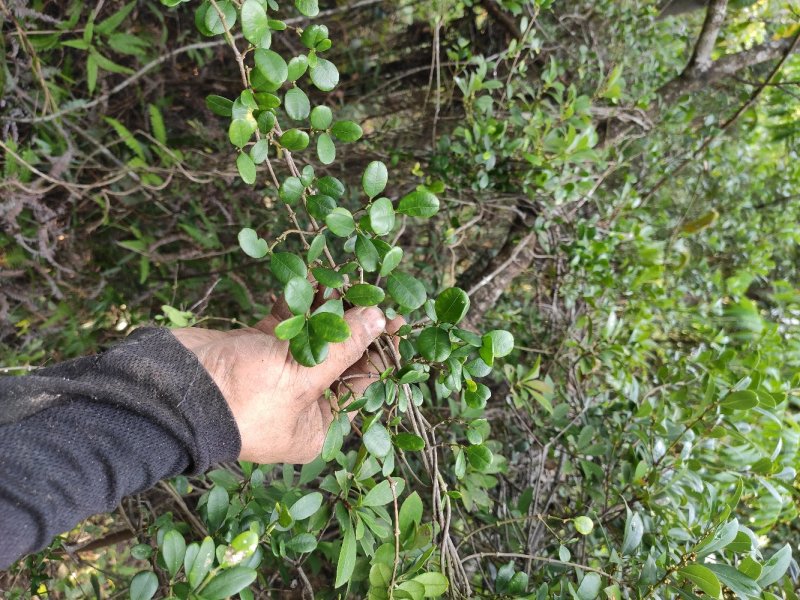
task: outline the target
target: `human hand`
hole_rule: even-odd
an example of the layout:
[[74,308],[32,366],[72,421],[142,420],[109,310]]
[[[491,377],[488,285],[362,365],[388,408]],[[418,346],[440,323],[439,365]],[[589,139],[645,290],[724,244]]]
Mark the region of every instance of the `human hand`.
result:
[[343,315],[351,330],[351,337],[344,342],[330,345],[329,357],[322,363],[312,368],[301,366],[291,356],[288,343],[273,336],[275,326],[290,315],[284,304],[278,303],[270,315],[254,327],[226,332],[195,328],[173,329],[173,334],[188,349],[194,353],[213,379],[229,405],[240,432],[242,445],[239,459],[261,463],[308,463],[320,454],[325,435],[333,416],[331,405],[337,399],[325,397],[325,392],[341,378],[346,379],[347,387],[358,398],[376,378],[379,368],[385,368],[377,357],[366,353],[370,344],[385,330],[387,320],[378,308],[352,308]]

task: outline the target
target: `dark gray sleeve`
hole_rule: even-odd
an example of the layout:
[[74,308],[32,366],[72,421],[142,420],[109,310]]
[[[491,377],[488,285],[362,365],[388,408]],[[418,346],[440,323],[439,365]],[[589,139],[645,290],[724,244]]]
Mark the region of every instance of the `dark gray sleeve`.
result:
[[200,474],[215,463],[237,459],[240,449],[239,432],[225,399],[198,360],[166,329],[147,328],[133,333],[126,341],[101,354],[62,363],[24,377],[0,377],[0,570],[23,555],[44,548],[54,536],[70,529],[90,515],[114,510],[123,496],[150,488],[161,479],[183,473]]

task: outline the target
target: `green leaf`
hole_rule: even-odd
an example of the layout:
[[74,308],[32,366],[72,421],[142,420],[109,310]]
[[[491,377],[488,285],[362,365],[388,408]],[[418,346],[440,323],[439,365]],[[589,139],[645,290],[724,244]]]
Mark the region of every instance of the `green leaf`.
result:
[[343,142],[354,142],[361,138],[363,134],[363,130],[356,122],[345,120],[335,122],[331,130],[332,134],[338,139]]
[[313,262],[320,256],[321,256],[326,246],[326,239],[324,234],[317,234],[313,239],[309,247],[307,255],[307,259],[309,263]]
[[300,13],[308,17],[314,17],[318,15],[319,11],[318,0],[295,0],[295,5]]
[[337,207],[330,212],[325,218],[326,225],[333,234],[339,237],[348,237],[355,229],[355,223],[352,214],[346,209],[342,207]]
[[391,437],[385,427],[380,422],[374,422],[363,435],[363,442],[369,452],[374,456],[380,458],[386,457],[390,452],[392,448]]
[[349,326],[345,320],[340,316],[331,312],[321,312],[313,315],[309,320],[310,327],[314,335],[328,342],[335,343],[343,342],[349,338],[351,333]]
[[276,89],[288,79],[288,66],[284,59],[277,53],[271,50],[260,48],[255,51],[254,58],[256,66],[259,72],[264,78],[268,82]]
[[143,147],[135,137],[122,123],[115,119],[108,117],[104,117],[104,120],[113,127],[115,131],[129,149],[135,153],[138,157],[144,161],[146,159]]
[[150,119],[151,129],[154,137],[162,144],[167,145],[167,138],[166,129],[162,115],[158,107],[152,104],[148,104],[148,111]]
[[679,568],[678,572],[697,586],[705,593],[714,598],[719,598],[721,594],[721,585],[716,575],[711,570],[704,566],[699,564],[692,564]]
[[229,503],[229,496],[227,491],[222,487],[215,485],[209,492],[207,498],[206,507],[207,519],[211,530],[216,530],[224,521],[227,515]]
[[324,220],[336,207],[336,202],[332,197],[322,194],[308,196],[306,204],[309,214],[316,219]]
[[379,161],[372,161],[367,166],[362,176],[362,186],[364,191],[370,199],[375,197],[385,189],[388,179],[388,172],[385,164]]
[[225,117],[230,117],[232,113],[231,110],[233,103],[233,101],[218,95],[212,95],[207,96],[205,100],[207,107],[215,114]]
[[243,152],[238,155],[236,162],[239,175],[246,184],[251,185],[255,183],[256,177],[256,168],[252,158],[247,154]]
[[384,300],[385,294],[381,288],[370,284],[355,284],[348,289],[345,295],[346,299],[356,306],[362,306],[364,307],[377,305]]
[[253,531],[245,531],[236,536],[231,542],[225,552],[222,563],[223,566],[228,567],[240,564],[254,554],[258,546],[259,537],[257,533]]
[[329,92],[335,88],[339,81],[339,74],[335,65],[331,62],[322,58],[317,58],[316,65],[310,68],[309,72],[311,80],[318,89],[325,92]]
[[389,275],[386,285],[387,290],[394,300],[403,307],[413,311],[423,305],[427,297],[423,284],[412,276],[402,272],[394,272]]
[[464,398],[467,405],[471,408],[478,409],[482,409],[485,407],[488,400],[491,396],[491,390],[486,386],[484,384],[476,383],[474,390],[467,389],[464,394]]
[[311,283],[304,277],[294,277],[286,283],[284,290],[284,297],[289,308],[294,315],[303,315],[310,309],[314,296],[314,289]]
[[721,402],[720,407],[724,410],[748,410],[757,406],[758,404],[758,397],[755,391],[749,390],[740,390],[729,393]]
[[294,87],[286,92],[284,99],[284,107],[287,114],[292,120],[304,120],[310,115],[310,103],[308,98],[304,92],[298,87]]
[[267,160],[270,145],[268,139],[261,139],[254,144],[250,150],[250,156],[254,164],[261,164]]
[[188,575],[188,582],[193,589],[200,585],[207,575],[212,567],[215,555],[215,545],[211,537],[206,536],[200,545],[195,556],[190,561],[188,550],[184,562],[184,567],[185,571]]
[[257,571],[253,569],[240,566],[237,566],[230,569],[223,571],[217,575],[206,585],[201,589],[200,596],[206,600],[222,600],[239,592],[251,584],[257,577]]
[[307,321],[300,333],[291,339],[290,344],[290,350],[295,360],[300,364],[307,367],[313,367],[323,362],[327,356],[328,352],[328,343],[324,340],[312,335]]
[[394,439],[396,446],[402,450],[411,451],[419,451],[425,448],[425,444],[424,439],[418,435],[406,432],[401,432],[396,435]]
[[466,292],[459,288],[453,287],[447,289],[440,293],[435,302],[435,311],[437,319],[440,322],[455,324],[459,323],[466,315],[470,306],[470,301]]
[[715,574],[721,583],[729,588],[741,598],[759,597],[761,593],[761,588],[756,582],[735,568],[725,564],[706,563],[705,566]]
[[361,504],[362,506],[371,507],[376,507],[385,505],[393,501],[393,497],[391,489],[391,483],[387,480],[383,480],[372,488],[362,499]]
[[778,582],[786,573],[790,565],[792,557],[791,545],[787,544],[772,555],[764,564],[759,578],[757,583],[763,588]]
[[271,31],[269,27],[269,21],[265,10],[261,3],[257,0],[245,0],[241,9],[241,24],[244,37],[255,46],[261,48],[269,48],[271,44]]
[[334,162],[336,155],[336,148],[334,143],[330,136],[326,133],[322,133],[318,136],[317,143],[317,152],[320,162],[326,165],[332,164]]
[[[396,587],[394,598],[403,598],[413,600],[423,600],[425,597],[425,586],[418,582],[411,580],[400,582]],[[402,591],[403,595],[398,594]]]
[[278,252],[272,254],[270,267],[274,276],[284,285],[291,279],[295,277],[299,277],[305,279],[307,275],[307,269],[305,264],[301,258],[293,254],[285,252]]
[[317,281],[323,285],[330,288],[338,288],[344,286],[345,280],[343,276],[335,270],[323,267],[317,267],[312,269],[312,274]]
[[592,531],[594,527],[594,522],[588,517],[584,516],[580,516],[573,519],[573,523],[576,529],[580,534],[584,535],[589,535]]
[[220,0],[217,4],[218,9],[211,5],[205,15],[205,25],[207,29],[213,35],[218,35],[223,33],[232,29],[236,22],[237,18],[237,14],[236,7],[228,0]]
[[90,95],[92,95],[95,89],[98,75],[98,65],[95,54],[90,54],[87,59],[86,71],[87,77],[87,88]]
[[417,341],[417,346],[422,356],[427,360],[431,362],[442,362],[450,356],[451,350],[451,344],[448,332],[439,327],[430,327],[423,330],[420,334]]
[[732,519],[719,527],[709,536],[696,545],[694,549],[698,556],[703,557],[726,547],[734,541],[739,531],[739,525],[737,519]]
[[620,552],[623,555],[633,554],[641,543],[644,531],[644,525],[641,517],[637,512],[632,512],[628,509],[622,545]]
[[325,462],[333,460],[343,445],[343,437],[344,435],[338,422],[338,420],[334,419],[329,426],[324,440],[321,455],[321,457]]
[[320,194],[329,196],[333,199],[339,199],[345,194],[345,188],[341,181],[334,177],[330,176],[324,176],[317,181],[317,188]]
[[288,64],[288,74],[287,79],[293,82],[299,79],[307,71],[308,65],[308,60],[306,56],[301,54],[292,58]]
[[132,578],[129,592],[130,596],[130,600],[150,600],[155,594],[158,588],[158,577],[151,571],[143,571],[138,573]]
[[312,492],[300,498],[290,507],[289,512],[292,517],[295,521],[300,521],[310,517],[316,513],[322,505],[323,497],[321,493],[317,492]]
[[332,111],[328,106],[320,105],[322,106],[317,106],[310,112],[310,121],[313,128],[319,130],[327,130],[331,125],[333,116]]
[[178,531],[173,529],[167,532],[164,536],[161,547],[161,554],[170,576],[173,578],[180,568],[183,562],[186,549],[186,544],[184,538]]
[[355,253],[358,260],[363,269],[368,272],[373,272],[377,270],[380,258],[377,250],[371,240],[360,232],[357,236],[355,246]]
[[357,551],[354,530],[352,526],[348,526],[345,530],[340,551],[338,557],[336,575],[334,587],[340,587],[349,581],[352,575],[356,561]]
[[247,228],[243,228],[238,235],[238,241],[243,251],[249,256],[256,259],[264,257],[268,252],[268,245],[266,241],[258,237],[257,233],[253,229]]
[[402,198],[398,205],[397,212],[413,217],[420,217],[427,218],[436,214],[439,210],[439,200],[435,195],[426,190],[415,190]]
[[503,357],[511,353],[514,347],[514,339],[511,333],[504,330],[494,330],[489,332],[482,337],[482,345],[479,352],[480,356],[487,365],[492,366],[495,358]]
[[474,445],[466,448],[465,451],[466,457],[470,465],[478,471],[484,471],[491,465],[493,458],[492,452],[485,445]]
[[317,539],[312,533],[302,533],[289,540],[286,544],[286,548],[299,554],[312,552],[317,546]]
[[276,338],[283,340],[290,340],[301,332],[305,324],[306,320],[304,315],[296,315],[279,323],[275,328],[274,332]]
[[229,138],[232,143],[239,148],[244,147],[249,141],[255,131],[257,126],[254,121],[245,119],[234,119],[229,126]]
[[381,267],[379,273],[380,276],[388,276],[400,263],[403,256],[403,252],[402,248],[396,246],[387,251],[382,260]]
[[303,195],[305,188],[299,178],[294,176],[289,176],[282,183],[279,192],[280,198],[289,205],[296,203]]
[[445,575],[437,572],[427,572],[416,576],[411,580],[420,583],[425,587],[425,598],[435,598],[440,597],[447,592],[449,585],[449,581]]
[[420,525],[423,517],[423,504],[418,492],[415,491],[404,500],[400,508],[398,518],[399,525],[402,537],[406,537],[410,534],[414,527]]
[[393,229],[395,222],[395,212],[391,201],[387,198],[379,198],[373,202],[369,209],[370,226],[377,235],[387,235]]
[[279,141],[282,146],[288,150],[294,152],[301,151],[307,147],[309,143],[309,137],[306,132],[298,129],[289,129],[280,136]]
[[599,595],[602,584],[602,580],[599,574],[593,572],[589,572],[584,575],[578,588],[576,591],[576,597],[580,600],[594,600]]
[[130,2],[99,23],[94,26],[94,31],[103,35],[108,35],[115,31],[119,25],[123,22],[136,6],[136,0]]

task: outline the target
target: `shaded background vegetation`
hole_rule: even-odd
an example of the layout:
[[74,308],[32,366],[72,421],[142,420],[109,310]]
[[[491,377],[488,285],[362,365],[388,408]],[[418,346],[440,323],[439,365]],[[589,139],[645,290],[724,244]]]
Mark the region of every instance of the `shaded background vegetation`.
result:
[[[342,80],[325,99],[342,117],[361,122],[366,141],[341,148],[336,164],[319,170],[354,184],[370,159],[388,163],[398,196],[422,182],[443,182],[441,215],[426,225],[407,222],[400,237],[407,259],[432,293],[456,283],[472,296],[471,324],[511,329],[518,343],[484,411],[433,399],[426,408],[446,444],[463,438],[465,419],[486,418],[491,426],[492,469],[450,479],[459,497],[450,530],[463,560],[465,583],[450,585],[461,595],[595,597],[582,584],[587,573],[600,573],[609,597],[689,597],[700,590],[674,570],[691,562],[699,540],[737,517],[739,546],[716,550],[717,560],[749,573],[746,557],[760,565],[787,543],[796,550],[799,326],[798,243],[798,19],[791,2],[561,2],[509,0],[405,2],[321,2]],[[235,96],[241,90],[224,41],[196,33],[192,3],[168,9],[150,0],[58,3],[0,0],[2,19],[0,237],[0,366],[41,365],[92,352],[155,319],[229,328],[264,316],[278,288],[262,262],[245,257],[235,238],[242,225],[268,233],[287,228],[275,190],[243,185],[237,175],[224,121],[206,109],[205,95]],[[58,596],[113,595],[145,564],[130,555],[131,544],[150,544],[166,512],[197,533],[195,505],[213,482],[180,480],[124,502],[117,512],[87,522],[41,555],[27,560],[0,577],[0,587],[13,595],[45,589]],[[332,551],[311,557],[301,578],[297,561],[265,560],[259,596],[330,595]],[[793,560],[786,575],[762,593],[793,599],[797,569]],[[735,405],[731,392],[750,390],[758,402]],[[574,518],[589,516],[595,529],[586,535],[576,530]],[[287,469],[266,469],[267,482],[286,483]],[[629,535],[638,518],[645,532],[632,548]],[[287,6],[286,17],[301,25],[307,21]]]

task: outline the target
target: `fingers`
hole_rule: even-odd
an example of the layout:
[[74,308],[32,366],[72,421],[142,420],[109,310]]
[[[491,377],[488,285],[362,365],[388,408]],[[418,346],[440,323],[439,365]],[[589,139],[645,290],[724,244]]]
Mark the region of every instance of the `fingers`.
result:
[[347,311],[344,316],[351,330],[351,337],[344,342],[331,345],[328,358],[321,364],[309,370],[310,382],[312,393],[321,393],[332,385],[340,375],[352,365],[361,359],[371,343],[384,331],[386,320],[382,312],[376,308],[356,308]]

